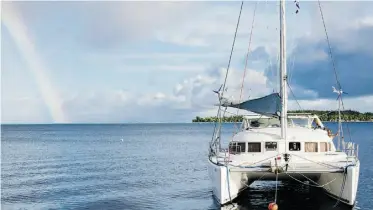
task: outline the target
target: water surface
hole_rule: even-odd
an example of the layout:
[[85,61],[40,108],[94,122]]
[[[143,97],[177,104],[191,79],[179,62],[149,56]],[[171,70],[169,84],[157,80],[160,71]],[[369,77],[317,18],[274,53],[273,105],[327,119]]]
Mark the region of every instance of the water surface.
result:
[[[213,199],[207,169],[207,148],[212,134],[213,124],[138,124],[50,125],[1,125],[1,159],[1,209],[143,209],[231,209],[231,206],[220,207]],[[360,155],[361,165],[359,189],[356,208],[367,209],[371,206],[370,201],[373,196],[373,153],[373,123],[348,123],[352,139],[360,144]],[[331,209],[335,202],[316,189],[303,186],[279,184],[278,202],[281,209]],[[240,209],[267,209],[268,203],[274,199],[274,182],[257,182],[236,201]],[[226,123],[223,135],[227,139],[231,136],[235,125]],[[336,125],[332,123],[326,124],[335,131]],[[347,209],[339,206],[334,209]]]

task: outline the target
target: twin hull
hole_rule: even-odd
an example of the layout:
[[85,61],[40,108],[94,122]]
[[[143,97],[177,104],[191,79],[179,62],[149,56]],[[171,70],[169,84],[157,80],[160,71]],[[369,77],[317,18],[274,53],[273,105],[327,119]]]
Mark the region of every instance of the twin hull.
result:
[[[257,171],[247,171],[232,167],[220,166],[209,161],[208,168],[209,177],[212,183],[213,197],[222,205],[229,203],[234,199],[253,182],[258,179],[263,180],[276,180],[276,176],[273,172]],[[278,176],[278,180],[292,180],[296,179],[299,181],[306,181],[305,176],[315,182],[309,182],[310,185],[316,185],[323,188],[328,195],[348,205],[353,206],[355,203],[358,185],[360,163],[358,162],[353,166],[347,167],[346,174],[342,172],[322,173],[314,173],[310,172],[304,173],[305,172],[299,173],[295,172],[281,173]]]

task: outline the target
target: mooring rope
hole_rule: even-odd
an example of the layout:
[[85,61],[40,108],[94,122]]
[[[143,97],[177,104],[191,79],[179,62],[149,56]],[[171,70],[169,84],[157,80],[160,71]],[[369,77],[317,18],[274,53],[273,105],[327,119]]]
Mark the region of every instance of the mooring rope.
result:
[[341,200],[345,186],[347,174],[347,167],[349,166],[346,166],[344,172],[343,183],[342,181],[341,191],[339,197],[337,201],[333,207],[334,208],[338,205]]
[[330,164],[328,164],[321,162],[314,161],[303,157],[298,155],[292,154],[292,155],[300,158],[311,162],[314,163],[324,166],[328,168],[330,168],[341,169],[342,167],[335,166]]
[[[285,172],[285,174],[286,174],[291,178],[296,181],[304,185],[313,187],[317,187],[321,188],[325,186],[330,184],[331,183],[337,179],[335,178],[332,180],[322,185],[316,184],[318,185],[308,184],[307,184],[303,182],[298,179],[297,179],[289,174],[290,173]],[[302,173],[301,175],[303,175]]]
[[274,203],[277,203],[277,198],[278,184],[278,174],[279,170],[277,166],[277,158],[276,161],[276,171],[275,169],[276,177],[276,184],[275,195],[275,199]]

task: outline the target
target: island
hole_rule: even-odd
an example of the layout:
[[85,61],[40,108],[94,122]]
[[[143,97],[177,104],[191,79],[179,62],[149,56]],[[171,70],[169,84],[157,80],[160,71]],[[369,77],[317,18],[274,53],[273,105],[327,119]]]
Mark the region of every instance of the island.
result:
[[[342,121],[353,122],[362,122],[360,121],[369,122],[373,122],[373,113],[371,112],[360,113],[360,112],[352,110],[344,110],[346,111],[341,111],[341,115]],[[338,111],[331,111],[311,110],[289,110],[288,113],[309,113],[318,115],[321,121],[328,122],[334,122],[338,121]],[[241,122],[243,119],[243,115],[238,115],[236,116],[226,116],[222,118],[222,122]],[[196,118],[191,121],[194,122],[217,122],[217,119],[218,120],[216,116],[212,117],[201,117],[197,116]]]

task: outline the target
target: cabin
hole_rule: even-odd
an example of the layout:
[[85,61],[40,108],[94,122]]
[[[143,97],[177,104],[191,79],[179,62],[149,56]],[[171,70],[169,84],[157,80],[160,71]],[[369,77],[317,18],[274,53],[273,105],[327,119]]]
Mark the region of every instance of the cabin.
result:
[[256,116],[245,116],[241,125],[242,132],[237,133],[229,144],[229,151],[232,155],[245,153],[249,154],[272,153],[281,153],[286,151],[290,153],[294,153],[303,152],[313,154],[327,153],[337,151],[332,140],[334,137],[329,130],[325,128],[318,117],[318,116],[306,113],[301,113],[299,114],[288,114],[288,120],[287,139],[286,143],[281,138],[280,120],[278,118],[254,115]]

